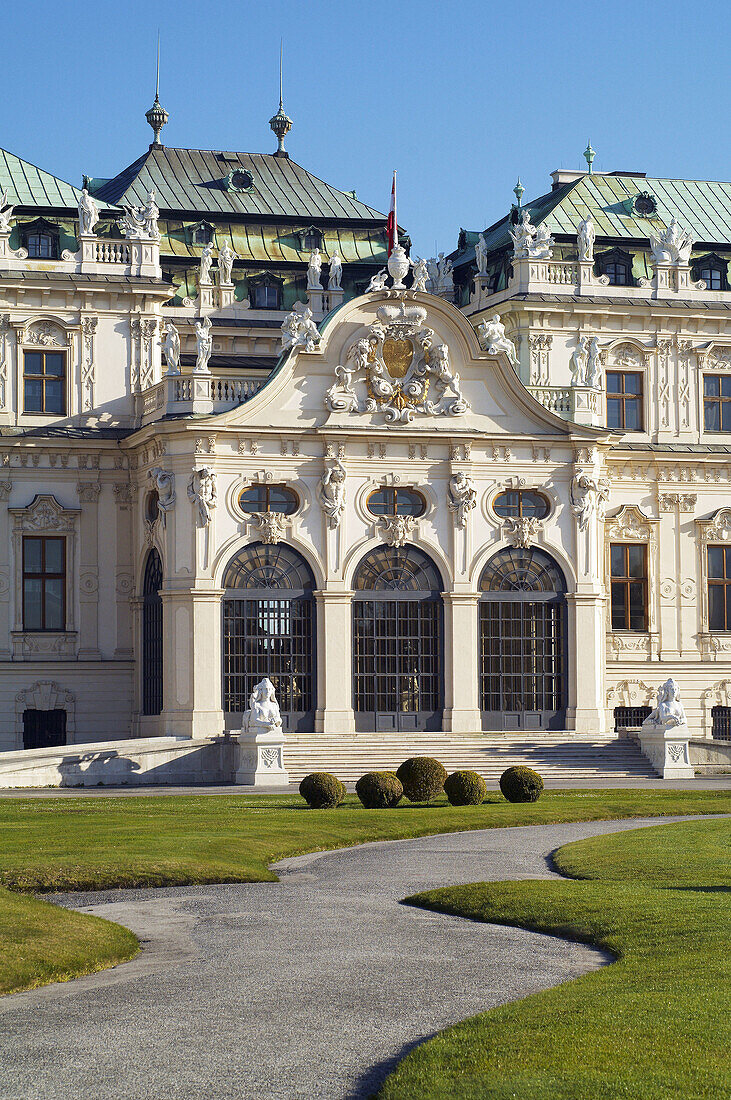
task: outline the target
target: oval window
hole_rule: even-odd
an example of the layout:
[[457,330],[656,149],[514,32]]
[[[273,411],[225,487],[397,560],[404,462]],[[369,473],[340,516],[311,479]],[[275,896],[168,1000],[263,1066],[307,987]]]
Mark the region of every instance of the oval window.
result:
[[384,487],[370,494],[367,501],[368,511],[375,516],[405,515],[416,517],[423,515],[426,509],[426,501],[420,493],[413,489]]
[[156,490],[152,490],[145,496],[144,508],[145,518],[148,523],[153,523],[157,520],[159,513],[158,504],[159,496]]
[[298,496],[294,491],[283,485],[258,485],[244,491],[239,498],[239,505],[244,512],[275,512],[289,515],[297,510],[299,503]]
[[512,490],[502,492],[497,495],[492,503],[492,507],[495,514],[503,518],[533,517],[539,519],[546,518],[550,508],[548,500],[540,493],[529,490]]

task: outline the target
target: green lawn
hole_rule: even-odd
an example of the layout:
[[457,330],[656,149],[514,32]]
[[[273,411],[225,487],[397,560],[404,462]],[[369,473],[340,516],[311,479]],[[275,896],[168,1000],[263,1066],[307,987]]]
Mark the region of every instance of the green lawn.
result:
[[731,859],[731,822],[727,820],[674,824],[594,838],[564,846],[556,856],[557,868],[577,881],[528,881],[471,885],[433,891],[408,899],[409,903],[486,922],[516,925],[596,944],[610,950],[619,961],[565,985],[474,1017],[434,1038],[409,1054],[384,1084],[378,1100],[473,1100],[487,1098],[536,1100],[726,1100],[731,1094]]
[[537,804],[510,805],[495,793],[480,807],[452,808],[443,799],[427,807],[404,804],[393,810],[364,810],[353,795],[337,810],[310,811],[297,795],[153,796],[0,800],[0,992],[8,992],[95,970],[132,956],[138,947],[134,938],[113,924],[62,911],[16,893],[273,880],[267,864],[285,856],[352,845],[372,840],[395,839],[475,828],[618,818],[643,815],[731,812],[731,792],[630,790],[546,792]]

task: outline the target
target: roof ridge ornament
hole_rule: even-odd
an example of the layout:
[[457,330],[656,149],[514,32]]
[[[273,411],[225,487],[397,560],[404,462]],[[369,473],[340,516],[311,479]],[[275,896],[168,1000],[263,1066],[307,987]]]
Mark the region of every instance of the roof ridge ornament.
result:
[[588,166],[588,173],[593,175],[593,169],[592,167],[596,154],[591,145],[590,141],[587,141],[587,147],[583,154]]
[[282,41],[280,38],[280,85],[279,108],[277,113],[270,119],[269,123],[270,127],[275,134],[278,140],[278,148],[273,155],[288,158],[289,154],[286,151],[284,145],[284,139],[293,126],[293,122],[283,110],[282,56]]
[[153,141],[151,145],[161,146],[160,137],[160,132],[169,119],[169,114],[161,105],[159,99],[160,43],[160,38],[158,32],[157,51],[156,82],[155,100],[152,107],[147,111],[145,116],[148,123],[152,128],[154,136]]

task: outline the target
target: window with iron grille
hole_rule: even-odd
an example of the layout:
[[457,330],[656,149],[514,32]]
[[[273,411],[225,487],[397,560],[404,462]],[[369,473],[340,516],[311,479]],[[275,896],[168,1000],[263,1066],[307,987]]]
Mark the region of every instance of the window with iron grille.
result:
[[640,544],[611,544],[610,549],[611,587],[611,620],[612,630],[644,632],[648,629],[647,547]]
[[155,715],[161,713],[163,706],[163,632],[162,601],[160,593],[163,577],[162,563],[158,551],[154,548],[148,553],[143,581],[142,625],[142,715]]
[[618,707],[614,709],[615,731],[625,728],[634,728],[641,727],[643,722],[650,715],[652,707],[647,706],[642,707]]
[[716,706],[712,708],[712,735],[714,739],[731,740],[731,707],[723,706]]
[[643,373],[628,371],[607,371],[606,378],[607,404],[607,426],[625,431],[643,431]]
[[731,376],[711,374],[704,374],[704,431],[721,432],[731,432]]
[[708,599],[709,631],[731,631],[731,547],[720,545],[714,545],[707,548]]
[[23,630],[28,631],[63,631],[65,626],[66,547],[64,537],[26,536],[23,540]]

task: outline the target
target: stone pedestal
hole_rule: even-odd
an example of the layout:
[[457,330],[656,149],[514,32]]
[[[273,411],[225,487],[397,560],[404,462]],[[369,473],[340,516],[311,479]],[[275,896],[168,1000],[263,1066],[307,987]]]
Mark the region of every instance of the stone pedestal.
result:
[[639,736],[641,750],[663,779],[691,779],[696,776],[690,761],[689,740],[690,734],[686,724],[669,727],[646,721],[640,729]]
[[221,309],[225,309],[234,305],[234,284],[222,282],[219,285],[218,291],[219,295],[219,305]]
[[479,309],[486,298],[490,296],[490,277],[485,274],[477,274],[474,278],[474,291],[470,301],[471,305]]
[[199,293],[198,297],[199,309],[201,313],[210,312],[217,308],[217,304],[215,300],[216,294],[216,289],[213,283],[200,283],[199,288]]
[[289,777],[284,767],[284,734],[281,726],[266,732],[249,732],[244,728],[236,735],[239,747],[238,764],[235,779],[237,784],[261,787],[288,785]]

